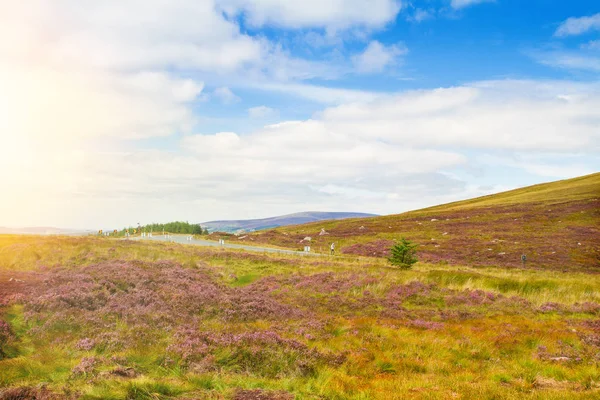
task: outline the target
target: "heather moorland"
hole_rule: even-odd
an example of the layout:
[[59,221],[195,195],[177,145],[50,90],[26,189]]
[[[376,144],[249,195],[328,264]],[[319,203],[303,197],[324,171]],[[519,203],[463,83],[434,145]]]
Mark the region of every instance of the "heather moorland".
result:
[[535,399],[592,398],[600,394],[600,282],[596,275],[583,272],[419,263],[407,272],[393,268],[383,259],[352,256],[316,257],[274,255],[164,243],[112,239],[27,236],[0,236],[0,399],[413,399],[488,398]]

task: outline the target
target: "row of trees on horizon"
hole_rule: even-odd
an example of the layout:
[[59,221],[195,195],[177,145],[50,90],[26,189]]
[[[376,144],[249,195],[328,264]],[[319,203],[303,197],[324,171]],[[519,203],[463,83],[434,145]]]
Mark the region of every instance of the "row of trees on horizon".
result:
[[155,223],[133,227],[124,228],[118,232],[118,236],[124,236],[128,230],[130,234],[144,232],[162,234],[163,231],[167,233],[203,235],[209,234],[208,229],[204,228],[197,224],[190,224],[189,222],[175,221],[176,222],[162,223]]

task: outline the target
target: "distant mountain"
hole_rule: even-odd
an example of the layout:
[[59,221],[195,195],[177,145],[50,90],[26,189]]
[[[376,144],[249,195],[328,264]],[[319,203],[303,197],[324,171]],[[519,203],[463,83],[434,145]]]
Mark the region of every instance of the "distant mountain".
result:
[[239,233],[256,231],[291,225],[295,225],[326,220],[337,220],[353,218],[363,218],[376,216],[375,214],[344,212],[301,212],[287,215],[261,219],[241,220],[233,220],[213,221],[205,222],[200,224],[203,228],[207,228],[211,232],[219,231],[220,232]]
[[43,235],[64,235],[81,234],[87,232],[87,231],[72,229],[67,229],[51,227],[24,227],[18,228],[0,227],[0,234],[20,234]]

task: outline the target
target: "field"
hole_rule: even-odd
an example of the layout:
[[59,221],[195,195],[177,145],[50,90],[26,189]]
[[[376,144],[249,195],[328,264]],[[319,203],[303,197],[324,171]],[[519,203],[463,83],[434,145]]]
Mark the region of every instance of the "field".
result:
[[[326,252],[330,243],[335,242],[338,249],[347,254],[375,257],[388,257],[390,248],[399,237],[404,237],[420,245],[420,259],[427,262],[479,266],[521,267],[521,255],[527,255],[527,268],[596,272],[600,272],[600,173],[583,177],[538,185],[490,196],[448,204],[400,214],[371,218],[321,222],[280,228],[253,234],[239,241],[275,244],[286,247],[300,249],[309,243],[315,251]],[[310,243],[303,239],[311,237]],[[322,229],[327,234],[321,235]]]
[[587,399],[600,397],[600,279],[580,267],[548,270],[488,267],[419,262],[410,272],[391,268],[384,259],[349,255],[330,257],[279,256],[163,243],[149,243],[112,239],[27,236],[0,236],[0,399],[434,399]]

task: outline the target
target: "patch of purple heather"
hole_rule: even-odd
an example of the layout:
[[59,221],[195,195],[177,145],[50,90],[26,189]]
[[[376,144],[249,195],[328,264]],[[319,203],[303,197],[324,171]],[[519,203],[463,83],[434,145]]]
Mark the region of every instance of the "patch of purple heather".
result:
[[566,308],[561,304],[553,302],[548,302],[543,304],[538,308],[539,311],[543,313],[558,312],[562,311]]
[[95,357],[83,357],[79,364],[75,366],[72,370],[73,375],[87,375],[92,373],[98,361]]
[[290,306],[282,303],[269,294],[265,294],[259,286],[249,285],[249,286],[227,290],[223,297],[221,304],[223,315],[226,320],[234,320],[247,321],[259,319],[271,319],[276,320],[300,317],[304,314],[299,308]]
[[[185,327],[178,330],[174,336],[174,343],[169,346],[167,351],[179,357],[189,367],[200,365],[204,370],[212,368],[207,364],[208,360],[215,360],[215,354],[226,354],[227,360],[234,360],[237,365],[242,365],[247,369],[259,374],[270,375],[273,368],[284,374],[293,372],[304,373],[314,370],[320,364],[337,365],[345,361],[345,354],[335,355],[318,351],[297,340],[285,338],[276,332],[268,330],[237,333],[199,331],[191,327]],[[221,361],[228,365],[228,361]]]
[[430,321],[426,321],[418,319],[417,320],[411,321],[409,322],[409,326],[420,329],[429,330],[433,330],[442,329],[444,326],[444,324],[439,322]]
[[89,338],[83,338],[77,342],[76,347],[77,349],[87,351],[91,350],[95,345],[96,344],[94,340]]
[[595,319],[597,320],[590,320],[582,321],[581,324],[584,327],[590,329],[595,332],[600,333],[600,319]]
[[6,340],[11,336],[11,332],[10,325],[6,322],[2,320],[0,320],[0,341],[4,340],[2,339]]
[[446,305],[451,306],[462,305],[473,306],[485,304],[491,304],[503,296],[491,292],[487,292],[482,290],[465,290],[465,291],[454,293],[444,298]]
[[[164,333],[197,316],[222,318],[227,321],[251,321],[259,319],[277,320],[300,317],[304,314],[298,308],[281,302],[272,292],[278,284],[273,280],[267,280],[257,285],[233,288],[218,282],[208,269],[198,268],[185,268],[175,263],[164,261],[151,263],[115,261],[81,267],[76,275],[69,268],[56,268],[45,272],[45,283],[31,292],[25,302],[25,318],[35,326],[36,334],[43,334],[68,323],[76,323],[84,328],[84,334],[106,345],[115,346],[126,344],[114,338],[96,338],[102,333],[114,328],[117,321],[124,322],[131,328],[135,328],[140,332],[153,332],[159,327]],[[269,291],[265,287],[274,289]]]
[[598,315],[600,315],[600,304],[593,302],[585,302],[583,303],[575,303],[571,308],[571,312],[584,313]]
[[432,284],[425,284],[419,281],[412,281],[407,284],[394,286],[388,291],[387,296],[390,299],[396,299],[402,301],[416,295],[422,295],[426,296],[436,287]]

